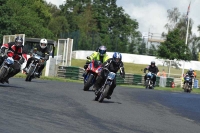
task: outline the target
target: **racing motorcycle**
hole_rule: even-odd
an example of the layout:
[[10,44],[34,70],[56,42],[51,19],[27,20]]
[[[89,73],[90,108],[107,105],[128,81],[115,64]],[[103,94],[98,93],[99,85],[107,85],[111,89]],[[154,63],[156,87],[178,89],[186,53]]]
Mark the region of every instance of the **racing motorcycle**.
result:
[[191,86],[192,82],[192,78],[188,75],[186,75],[184,79],[184,87],[183,85],[184,92],[186,92],[190,93],[192,89],[192,84]]
[[32,61],[28,67],[26,74],[27,75],[25,81],[30,81],[34,78],[37,78],[38,77],[40,73],[38,73],[38,69],[39,69],[41,65],[43,65],[45,61],[44,59],[45,58],[40,55],[42,55],[41,52],[36,52],[38,53],[33,53],[32,56],[33,60]]
[[11,57],[7,57],[4,61],[0,67],[0,81],[3,82],[5,77],[9,74],[8,73],[12,71],[14,69],[11,67],[14,63],[14,59]]
[[103,102],[104,98],[108,96],[107,95],[112,84],[114,79],[116,78],[116,73],[112,72],[111,72],[106,68],[104,68],[105,72],[104,75],[105,73],[105,77],[107,77],[103,85],[100,89],[95,91],[95,96],[96,94],[95,99],[95,101]]
[[147,78],[145,82],[146,89],[153,89],[153,76],[154,74],[150,72],[147,73]]
[[87,74],[85,74],[84,79],[84,86],[83,90],[86,91],[88,91],[91,86],[94,85],[94,84],[96,80],[96,76],[97,78],[98,74],[101,70],[101,65],[102,65],[101,61],[91,60],[93,61],[89,64],[87,70],[86,68]]

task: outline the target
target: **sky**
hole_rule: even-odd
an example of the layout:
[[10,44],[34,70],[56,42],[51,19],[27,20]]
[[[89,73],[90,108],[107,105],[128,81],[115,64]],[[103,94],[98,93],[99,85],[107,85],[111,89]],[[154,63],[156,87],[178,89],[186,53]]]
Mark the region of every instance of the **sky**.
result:
[[[138,30],[142,33],[149,32],[159,35],[163,32],[167,32],[164,26],[167,22],[167,10],[172,8],[177,7],[181,13],[181,14],[185,13],[186,15],[190,0],[117,0],[117,5],[122,7],[125,11],[132,19],[136,19],[139,23],[139,28]],[[200,0],[191,0],[191,4],[190,9],[189,18],[192,18],[194,22],[192,32],[198,36],[199,36],[199,32],[197,30],[197,26],[200,25],[200,17],[199,12],[200,14],[200,7],[199,9],[200,4]],[[58,6],[64,3],[66,1],[64,0],[47,0],[45,1],[50,2]]]

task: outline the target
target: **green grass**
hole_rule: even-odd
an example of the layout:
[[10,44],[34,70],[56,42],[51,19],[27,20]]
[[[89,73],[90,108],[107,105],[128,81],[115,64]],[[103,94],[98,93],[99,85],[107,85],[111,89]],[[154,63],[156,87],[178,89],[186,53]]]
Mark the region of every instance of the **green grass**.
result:
[[[52,80],[56,81],[69,82],[78,82],[82,83],[82,81],[77,80],[73,80],[59,77],[51,77],[41,76],[40,79],[45,80]],[[18,78],[24,78],[25,81],[26,75],[25,74],[19,73],[17,74],[13,77]]]
[[[147,65],[141,64],[128,63],[124,63],[125,72],[128,73],[135,74],[139,74],[144,75],[143,71],[146,66],[147,68]],[[180,69],[170,68],[170,73],[171,73],[170,77],[173,77],[180,78],[180,77],[182,73],[182,69]],[[73,59],[72,60],[72,66],[81,67],[83,67],[86,61],[87,60]],[[167,74],[168,72],[168,67],[166,66],[158,66],[160,72],[162,72],[163,68]],[[200,77],[198,75],[200,75],[200,71],[196,71],[197,74],[197,78],[200,82]],[[185,73],[189,70],[185,69],[184,72]],[[175,75],[172,74],[177,74]]]
[[[56,77],[49,77],[41,76],[40,79],[45,80],[50,80],[64,82],[72,82],[81,83],[84,81],[77,80],[73,80],[64,78]],[[174,92],[183,92],[183,89],[181,88],[177,88],[161,87],[155,87],[155,90],[167,91]],[[140,85],[120,85],[120,86],[135,88],[141,89],[145,89],[145,87]],[[19,73],[18,74],[14,76],[17,78],[23,78],[25,81],[26,76],[25,74]],[[191,93],[200,94],[200,89],[193,89]]]
[[[124,65],[126,73],[139,74],[143,74],[143,70],[147,65],[140,64],[128,63],[124,63]],[[82,83],[82,81],[78,80],[73,80],[64,78],[56,77],[45,77],[44,74],[45,69],[43,72],[43,74],[40,78],[40,79],[45,80],[52,80],[66,82],[77,82]],[[178,87],[174,88],[166,87],[156,87],[155,90],[169,91],[174,92],[183,92],[183,89]],[[72,66],[81,67],[83,67],[86,61],[87,60],[73,59],[72,60]],[[134,88],[139,88],[143,89],[146,87],[139,85],[119,85],[122,86]],[[20,78],[24,78],[25,80],[26,75],[21,73],[18,73],[18,74],[14,76]],[[200,89],[194,89],[193,88],[192,93],[200,94]],[[177,73],[181,71],[174,68],[171,68],[171,72],[173,73]],[[167,70],[167,67],[159,66],[158,66],[160,70],[164,69]],[[199,74],[200,76],[200,71],[196,71],[197,73],[197,78]],[[185,72],[187,71],[186,69]]]

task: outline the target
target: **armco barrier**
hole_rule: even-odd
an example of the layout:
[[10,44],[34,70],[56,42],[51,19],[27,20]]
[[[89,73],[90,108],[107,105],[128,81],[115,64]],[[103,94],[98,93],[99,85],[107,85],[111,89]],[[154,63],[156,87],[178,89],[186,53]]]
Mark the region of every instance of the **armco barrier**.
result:
[[[83,77],[82,76],[84,72],[84,69],[79,67],[72,67],[60,66],[58,67],[57,76],[60,77],[67,78],[77,80],[83,80]],[[122,84],[139,85],[144,85],[144,75],[134,74],[127,74],[125,75],[125,79],[122,78],[119,74],[118,72],[116,78],[116,83],[118,84]],[[171,87],[171,82],[174,82],[174,78],[164,78],[167,80],[163,80],[164,81],[167,83],[163,84],[167,86],[165,87]],[[159,86],[162,79],[161,77],[157,77],[156,80],[156,86]]]
[[81,69],[80,71],[81,68],[77,67],[73,67],[59,66],[58,69],[57,76],[60,77],[68,78],[76,80],[79,80],[80,78],[80,73]]

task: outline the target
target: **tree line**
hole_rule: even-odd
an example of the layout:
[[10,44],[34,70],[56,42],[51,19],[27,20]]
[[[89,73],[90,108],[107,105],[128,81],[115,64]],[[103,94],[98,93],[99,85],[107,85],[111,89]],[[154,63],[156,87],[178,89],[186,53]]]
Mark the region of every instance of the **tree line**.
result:
[[[147,41],[143,38],[141,33],[138,30],[139,24],[136,19],[132,19],[124,10],[122,7],[118,7],[116,3],[117,0],[68,0],[58,7],[54,4],[48,3],[44,0],[0,0],[0,39],[2,43],[3,35],[16,34],[20,34],[24,33],[28,37],[43,38],[54,39],[70,37],[74,39],[74,50],[96,50],[97,46],[104,45],[108,48],[108,51],[117,51],[125,53],[152,55],[162,58],[170,59],[197,60],[200,46],[198,37],[191,31],[193,23],[193,19],[190,19],[188,45],[185,45],[186,29],[185,14],[181,14],[177,8],[168,9],[168,18],[169,22],[164,26],[168,29],[168,33],[162,33],[162,36],[166,38],[165,42],[158,45],[150,44],[150,47],[147,47]],[[200,30],[200,26],[198,26],[199,32]]]

